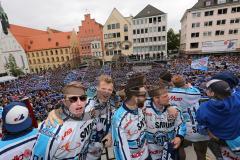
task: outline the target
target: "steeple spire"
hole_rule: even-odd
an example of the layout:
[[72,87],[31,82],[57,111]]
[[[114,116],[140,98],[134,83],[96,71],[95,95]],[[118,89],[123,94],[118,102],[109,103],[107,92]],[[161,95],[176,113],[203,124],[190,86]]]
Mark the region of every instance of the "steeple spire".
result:
[[7,15],[4,11],[1,4],[1,0],[0,2],[0,19],[2,27],[4,34],[6,34],[7,36],[8,32],[8,28],[10,28],[10,27]]

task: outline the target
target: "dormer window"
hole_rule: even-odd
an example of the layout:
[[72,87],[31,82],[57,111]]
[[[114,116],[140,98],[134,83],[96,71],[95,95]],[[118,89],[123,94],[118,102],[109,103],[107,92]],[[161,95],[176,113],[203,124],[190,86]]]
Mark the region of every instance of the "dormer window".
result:
[[220,4],[226,3],[226,0],[218,0],[217,3]]
[[210,1],[206,1],[205,4],[206,6],[210,6],[212,2]]

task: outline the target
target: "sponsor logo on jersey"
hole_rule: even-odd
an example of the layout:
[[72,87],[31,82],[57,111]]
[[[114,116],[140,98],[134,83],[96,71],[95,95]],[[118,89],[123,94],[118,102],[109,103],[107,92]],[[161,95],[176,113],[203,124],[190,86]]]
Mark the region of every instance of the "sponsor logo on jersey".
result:
[[62,140],[64,140],[67,136],[71,135],[73,131],[72,128],[69,128],[66,132],[65,130],[63,137],[62,135]]
[[13,159],[11,160],[19,160],[30,159],[31,155],[31,150],[30,149],[26,149],[23,153],[24,154],[19,155],[15,155]]
[[169,100],[172,101],[182,101],[182,98],[181,97],[171,96],[170,96]]

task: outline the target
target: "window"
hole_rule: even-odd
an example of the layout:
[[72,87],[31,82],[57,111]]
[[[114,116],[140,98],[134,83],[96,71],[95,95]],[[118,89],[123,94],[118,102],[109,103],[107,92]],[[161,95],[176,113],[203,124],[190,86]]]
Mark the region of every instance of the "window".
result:
[[166,27],[164,25],[162,28],[162,31],[166,31]]
[[128,36],[125,36],[124,39],[126,41],[128,41]]
[[136,34],[136,30],[133,30],[133,34],[135,35]]
[[199,32],[195,32],[197,33],[191,33],[191,37],[194,38],[199,37]]
[[158,22],[161,22],[161,17],[158,17]]
[[149,40],[149,42],[152,42],[152,37],[150,37]]
[[218,10],[218,14],[227,14],[227,8],[223,8],[225,9],[220,9]]
[[124,26],[124,32],[128,32],[128,27],[126,23]]
[[149,18],[149,23],[152,23],[152,18]]
[[153,23],[156,23],[157,22],[157,18],[155,16],[153,19]]
[[112,29],[116,29],[116,24],[112,24]]
[[236,23],[240,23],[240,18],[235,18],[237,19],[232,19],[230,20],[230,24]]
[[204,22],[204,26],[207,27],[208,26],[212,26],[213,22],[214,21],[206,21],[208,22]]
[[211,5],[211,1],[210,0],[205,2],[205,6],[210,6]]
[[206,11],[205,14],[205,16],[212,16],[214,12],[215,11]]
[[222,30],[217,30],[215,33],[216,36],[223,35],[224,35],[224,31]]
[[129,45],[125,45],[125,50],[129,50]]
[[144,38],[141,38],[141,43],[144,43]]
[[117,33],[117,37],[119,38],[120,37],[120,33]]
[[153,27],[153,32],[157,32],[157,27]]
[[197,42],[195,43],[190,43],[190,47],[191,49],[195,49],[198,48],[199,43]]
[[145,18],[145,24],[149,23],[148,22],[148,18]]
[[156,42],[157,41],[157,37],[153,37],[153,41]]
[[230,29],[229,32],[229,34],[238,34],[238,29]]
[[145,33],[148,33],[148,28],[145,28]]
[[203,36],[206,37],[211,36],[212,32],[210,31],[205,31],[207,32],[203,32]]
[[218,20],[217,23],[217,25],[222,25],[226,24],[226,20]]
[[144,29],[141,29],[141,34],[144,34]]
[[143,24],[143,19],[141,19],[141,24]]
[[120,27],[120,23],[117,23],[116,25],[116,29],[119,29]]
[[137,34],[140,34],[140,29],[137,29]]
[[164,36],[162,36],[162,41],[165,41],[166,39],[166,37]]
[[161,27],[158,27],[158,32],[161,32]]
[[232,13],[235,13],[240,12],[240,7],[233,7],[232,9]]
[[217,3],[220,4],[226,3],[226,0],[218,0]]
[[192,14],[193,19],[194,18],[199,17],[201,16],[201,12],[195,12],[193,13]]
[[196,28],[200,27],[200,23],[192,23],[192,28]]
[[107,26],[108,30],[111,30],[111,25],[109,25]]
[[150,27],[149,30],[150,33],[152,33],[152,27]]

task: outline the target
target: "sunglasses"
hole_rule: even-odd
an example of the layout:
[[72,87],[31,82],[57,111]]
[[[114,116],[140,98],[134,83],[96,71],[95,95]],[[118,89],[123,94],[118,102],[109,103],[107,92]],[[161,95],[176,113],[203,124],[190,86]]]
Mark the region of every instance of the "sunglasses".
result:
[[68,100],[72,103],[78,102],[77,101],[78,99],[83,102],[84,101],[88,100],[87,99],[87,95],[81,95],[83,96],[78,96],[68,97]]

